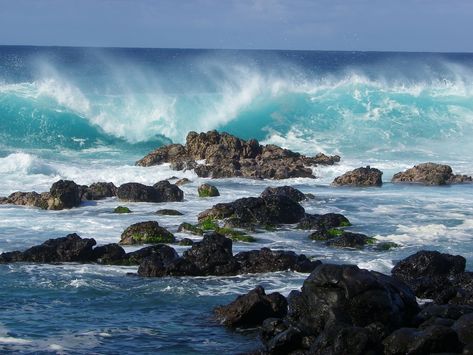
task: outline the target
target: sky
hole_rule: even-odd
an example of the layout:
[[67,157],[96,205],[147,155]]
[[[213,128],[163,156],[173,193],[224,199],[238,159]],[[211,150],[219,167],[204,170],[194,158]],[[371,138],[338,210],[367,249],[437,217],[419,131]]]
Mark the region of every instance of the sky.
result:
[[48,45],[126,47],[197,48],[280,49],[311,50],[350,50],[465,52],[473,52],[473,1],[469,0],[0,0],[0,45]]

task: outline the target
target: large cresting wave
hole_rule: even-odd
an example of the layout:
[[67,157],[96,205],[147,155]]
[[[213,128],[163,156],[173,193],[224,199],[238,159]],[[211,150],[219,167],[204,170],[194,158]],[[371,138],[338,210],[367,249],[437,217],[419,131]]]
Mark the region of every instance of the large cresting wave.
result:
[[308,153],[322,151],[356,156],[403,157],[421,156],[447,159],[473,149],[473,74],[467,65],[436,60],[436,68],[420,65],[418,60],[408,65],[409,71],[390,63],[379,63],[375,66],[346,65],[336,70],[319,69],[308,64],[294,63],[274,56],[268,66],[248,59],[238,61],[207,54],[195,56],[183,63],[155,68],[151,65],[101,56],[101,71],[82,77],[79,69],[72,75],[62,66],[56,67],[43,59],[38,74],[32,80],[19,82],[5,81],[0,85],[0,134],[3,146],[37,148],[65,148],[80,149],[104,145],[113,145],[146,149],[170,141],[183,142],[188,131],[225,130],[246,138],[254,137]]

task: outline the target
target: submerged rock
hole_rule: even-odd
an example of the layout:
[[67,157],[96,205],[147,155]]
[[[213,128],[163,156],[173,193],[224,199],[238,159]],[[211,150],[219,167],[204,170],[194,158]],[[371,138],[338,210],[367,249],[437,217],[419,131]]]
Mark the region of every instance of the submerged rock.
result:
[[121,236],[120,244],[123,245],[146,244],[171,243],[175,241],[174,235],[164,228],[160,226],[158,222],[154,221],[147,221],[134,224],[130,226],[125,229]]
[[354,170],[348,172],[334,179],[331,185],[338,186],[356,186],[360,187],[365,186],[382,186],[382,175],[383,173],[379,170],[368,166],[366,167],[361,167]]
[[[148,166],[171,162],[171,167],[177,170],[188,169],[194,169],[198,176],[217,178],[236,177],[280,179],[295,177],[303,177],[314,178],[311,169],[305,166],[321,164],[326,165],[340,161],[340,157],[336,156],[331,157],[321,154],[314,157],[307,157],[274,145],[261,146],[255,139],[243,140],[227,133],[219,133],[215,130],[203,133],[190,132],[187,137],[185,146],[178,144],[174,144],[158,148],[137,162],[141,166]],[[205,160],[205,164],[196,164],[200,160]]]
[[132,213],[132,212],[128,207],[124,206],[118,206],[114,209],[113,213],[121,214],[128,213]]
[[218,319],[225,325],[231,327],[253,327],[261,325],[265,319],[273,317],[281,318],[285,316],[287,312],[287,301],[281,294],[277,292],[266,295],[264,288],[259,286],[244,295],[240,296],[229,305],[217,307],[214,311]]
[[213,197],[220,196],[219,190],[214,186],[209,184],[203,184],[198,187],[198,193],[199,197]]
[[184,214],[176,210],[170,209],[162,209],[157,211],[156,210],[155,214],[160,215],[177,216],[181,216]]
[[417,165],[403,172],[399,172],[393,176],[392,181],[394,183],[417,183],[427,185],[443,185],[461,183],[468,183],[472,182],[472,177],[464,175],[454,175],[450,166],[433,163],[430,162]]

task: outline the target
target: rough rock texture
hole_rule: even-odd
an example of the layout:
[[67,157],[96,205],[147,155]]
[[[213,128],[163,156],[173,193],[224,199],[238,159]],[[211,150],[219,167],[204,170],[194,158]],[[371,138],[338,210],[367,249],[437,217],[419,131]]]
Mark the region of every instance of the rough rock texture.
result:
[[123,201],[146,202],[163,202],[182,201],[184,194],[177,186],[172,184],[167,181],[161,181],[153,186],[149,186],[138,183],[125,183],[118,188],[117,193],[118,198]]
[[244,295],[240,296],[231,303],[227,305],[218,307],[214,310],[215,314],[222,324],[232,327],[253,327],[261,325],[265,319],[273,317],[282,318],[287,314],[287,301],[281,294],[277,292],[266,295],[264,288],[259,286]]
[[259,197],[257,198],[251,197],[238,199],[230,203],[220,203],[215,205],[211,208],[200,213],[198,217],[199,221],[208,219],[212,219],[231,221],[231,226],[246,228],[250,226],[261,225],[287,224],[296,223],[302,219],[305,215],[304,209],[301,205],[290,198],[282,195],[271,195],[264,198]]
[[346,217],[341,214],[333,213],[328,213],[323,215],[307,214],[300,220],[297,226],[298,229],[309,230],[317,230],[322,229],[327,230],[332,228],[345,227],[351,225],[349,221]]
[[113,183],[109,182],[110,183],[104,182],[98,182],[92,184],[89,186],[85,186],[82,194],[81,195],[81,200],[99,200],[107,198],[116,196],[117,192],[117,187]]
[[[170,163],[172,168],[178,170],[194,168],[198,176],[203,177],[221,178],[238,176],[258,179],[262,178],[277,179],[282,179],[294,177],[303,177],[314,178],[312,171],[308,166],[333,164],[341,159],[337,156],[330,157],[322,154],[312,157],[307,157],[273,145],[262,146],[255,139],[243,140],[227,133],[219,133],[215,130],[204,133],[190,132],[187,137],[185,146],[178,144],[174,144],[158,148],[137,162],[141,166],[148,166],[166,163]],[[205,164],[197,164],[197,160],[205,160]]]
[[300,202],[306,199],[306,195],[299,190],[290,186],[282,186],[280,187],[268,187],[261,193],[260,197],[263,198],[267,198],[267,197],[275,195],[279,195],[287,197],[291,199],[296,202]]
[[417,165],[403,172],[399,172],[393,176],[392,181],[394,183],[418,183],[426,185],[442,185],[460,183],[468,183],[472,182],[472,177],[464,175],[454,175],[450,166],[433,163],[430,162]]
[[77,234],[70,234],[65,237],[54,239],[49,239],[40,245],[34,246],[22,252],[17,251],[4,253],[0,255],[0,263],[23,262],[52,263],[57,262],[90,262],[94,260],[93,246],[97,243],[94,239],[88,239],[79,237]]
[[200,242],[194,242],[191,248],[185,251],[182,257],[178,257],[165,263],[158,259],[149,258],[144,260],[139,269],[139,275],[144,276],[154,276],[179,275],[183,276],[230,275],[234,275],[244,273],[256,273],[278,271],[293,270],[303,272],[309,272],[315,268],[321,262],[311,261],[302,255],[298,255],[292,252],[280,251],[272,251],[266,248],[259,251],[242,252],[234,256],[232,252],[232,241],[224,236],[217,233],[207,233]]
[[198,187],[198,193],[199,197],[213,197],[220,196],[219,190],[214,186],[209,184],[203,184]]
[[147,221],[134,224],[130,226],[125,229],[121,236],[120,244],[123,245],[146,244],[167,243],[171,243],[175,241],[174,235],[164,228],[160,226],[158,222],[154,221]]
[[444,254],[434,251],[421,251],[402,260],[396,264],[392,271],[394,277],[407,283],[415,293],[417,297],[433,299],[435,303],[440,304],[473,305],[473,272],[464,272],[466,260],[463,257]]
[[348,172],[334,179],[332,185],[337,186],[360,186],[358,187],[367,186],[382,186],[382,175],[383,173],[379,170],[368,166],[366,167],[361,167]]

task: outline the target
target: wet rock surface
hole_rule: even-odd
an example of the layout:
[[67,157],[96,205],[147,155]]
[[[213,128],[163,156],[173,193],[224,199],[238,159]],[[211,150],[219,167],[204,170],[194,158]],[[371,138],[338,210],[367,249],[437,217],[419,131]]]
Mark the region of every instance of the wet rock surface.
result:
[[[308,157],[274,145],[261,146],[255,139],[245,140],[241,139],[227,133],[219,133],[215,130],[204,133],[189,132],[185,145],[173,144],[158,148],[140,160],[136,164],[142,166],[151,166],[169,162],[175,170],[194,169],[198,176],[202,177],[221,178],[234,177],[281,179],[300,177],[314,178],[312,171],[308,166],[325,165],[332,165],[340,160],[339,156],[332,157],[320,154],[314,157]],[[205,164],[197,164],[198,160],[205,160]]]
[[198,193],[199,197],[213,197],[220,196],[219,190],[214,186],[209,184],[203,184],[198,187]]
[[379,170],[368,166],[366,167],[361,167],[348,172],[334,179],[332,183],[333,186],[355,186],[359,187],[374,186],[382,186],[382,175],[383,173]]
[[290,186],[283,186],[279,187],[268,187],[261,193],[260,197],[262,198],[266,198],[275,195],[284,196],[289,198],[296,202],[300,202],[305,200],[306,199],[306,195],[299,190]]
[[429,162],[417,165],[403,172],[399,172],[393,176],[392,181],[394,183],[416,183],[426,185],[444,185],[460,183],[472,183],[472,176],[458,175],[453,174],[452,168],[447,165],[443,165]]
[[160,226],[158,222],[154,221],[147,221],[133,224],[125,229],[121,236],[120,244],[123,245],[146,244],[171,243],[175,241],[175,238],[173,234],[163,227]]
[[149,186],[138,183],[125,183],[118,188],[117,193],[118,198],[123,201],[140,202],[167,202],[182,201],[184,196],[183,191],[177,186],[172,184],[167,181],[160,181],[153,186]]

